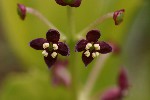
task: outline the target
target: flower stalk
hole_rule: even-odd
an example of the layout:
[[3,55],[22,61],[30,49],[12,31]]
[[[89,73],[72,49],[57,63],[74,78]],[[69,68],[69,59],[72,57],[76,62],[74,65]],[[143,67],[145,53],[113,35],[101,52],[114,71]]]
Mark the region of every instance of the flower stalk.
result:
[[[104,65],[106,61],[110,56],[110,54],[104,54],[106,55],[101,55],[97,60],[95,66],[93,66],[93,68],[90,73],[88,77],[87,81],[84,87],[83,88],[83,92],[81,92],[82,94],[81,98],[84,94],[84,98],[85,97],[87,98],[84,100],[88,100],[89,98],[89,96],[94,86],[97,79],[101,72]],[[81,100],[80,98],[79,100]]]
[[105,21],[106,20],[110,18],[114,18],[113,17],[114,12],[109,12],[111,13],[108,13],[102,16],[90,24],[88,26],[78,33],[77,38],[77,39],[81,39],[82,37],[82,35],[83,37],[85,33],[94,28],[98,25]]
[[71,39],[74,39],[75,35],[75,22],[74,13],[74,9],[73,8],[68,6],[67,9],[68,23],[68,34],[70,34]]
[[74,53],[74,48],[75,40],[74,42],[75,30],[75,26],[74,13],[74,9],[73,8],[68,6],[67,9],[68,23],[68,34],[70,34],[70,49],[71,53],[70,58],[71,60],[70,61],[71,65],[70,65],[72,77],[72,86],[71,87],[72,91],[71,89],[72,93],[72,100],[77,100],[78,94],[78,75],[77,71],[78,73],[78,68],[77,68],[75,60],[76,62],[77,60],[76,61],[77,57]]
[[28,7],[26,7],[27,14],[28,13],[29,13],[35,16],[48,26],[49,28],[54,29],[59,31],[60,33],[61,35],[61,40],[64,40],[62,41],[66,40],[66,36],[61,32],[60,31],[60,30],[57,29],[47,18],[42,15],[44,14],[42,14],[38,11],[32,8]]

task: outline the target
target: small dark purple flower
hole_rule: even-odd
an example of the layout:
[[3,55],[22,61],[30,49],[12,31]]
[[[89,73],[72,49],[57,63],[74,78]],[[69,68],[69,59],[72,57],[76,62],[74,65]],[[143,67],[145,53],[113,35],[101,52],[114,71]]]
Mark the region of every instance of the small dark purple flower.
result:
[[17,8],[18,14],[22,20],[24,20],[26,16],[26,7],[22,4],[17,4],[18,7]]
[[46,33],[46,39],[42,38],[38,38],[31,41],[30,44],[31,47],[37,50],[43,50],[42,54],[44,55],[44,59],[49,68],[56,62],[57,56],[59,54],[61,54],[63,56],[68,56],[70,53],[68,46],[64,43],[63,42],[59,42],[60,37],[60,33],[57,30],[51,29]]
[[58,85],[63,85],[67,87],[69,87],[71,83],[71,75],[68,69],[67,70],[68,64],[68,60],[57,60],[55,64],[53,65],[54,67],[52,69],[52,80],[53,84],[57,86]]
[[79,41],[78,42],[75,47],[75,51],[80,52],[84,51],[83,52],[82,56],[82,60],[84,63],[86,67],[89,63],[91,63],[91,62],[95,57],[99,56],[100,52],[101,54],[105,54],[111,52],[112,50],[111,46],[105,42],[101,41],[98,41],[98,40],[100,37],[100,31],[96,30],[92,30],[88,32],[86,36],[86,39],[83,39]]
[[115,20],[115,25],[119,25],[123,20],[125,10],[123,9],[119,10],[118,10],[114,12],[113,16],[114,22]]
[[122,95],[120,89],[121,88],[115,87],[114,88],[110,88],[103,93],[101,99],[99,100],[122,100]]
[[129,83],[127,75],[127,72],[125,68],[121,68],[120,72],[119,73],[118,81],[118,85],[123,93],[126,93],[127,92],[129,87]]
[[72,7],[79,7],[81,3],[82,0],[55,0],[57,4],[64,6],[67,6],[68,5]]
[[121,68],[121,69],[118,76],[118,81],[117,79],[118,82],[117,87],[114,88],[110,88],[103,93],[101,97],[101,100],[122,100],[128,93],[129,86],[129,82],[127,76],[127,72],[125,68]]

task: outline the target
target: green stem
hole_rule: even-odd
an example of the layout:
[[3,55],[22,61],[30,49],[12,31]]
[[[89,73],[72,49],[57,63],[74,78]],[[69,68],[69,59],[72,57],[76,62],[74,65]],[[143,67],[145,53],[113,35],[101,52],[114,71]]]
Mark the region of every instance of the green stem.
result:
[[68,23],[68,34],[70,34],[71,39],[74,39],[75,35],[75,23],[74,12],[74,8],[73,8],[69,6],[68,5],[67,9]]
[[113,18],[113,12],[109,13],[108,13],[99,18],[90,24],[88,25],[90,26],[88,26],[78,33],[77,37],[78,39],[82,38],[82,36],[88,32],[90,30],[94,28],[98,25],[105,21],[106,20],[110,18]]
[[59,31],[61,35],[61,40],[66,40],[66,36],[55,27],[50,21],[46,18],[38,11],[32,8],[28,7],[26,7],[27,14],[28,13],[29,13],[35,16],[42,21],[44,22],[42,23],[44,23],[50,28],[51,28],[55,29]]
[[72,94],[72,100],[77,100],[78,94],[78,76],[76,75],[78,75],[77,71],[78,69],[76,65],[77,57],[75,53],[74,55],[74,48],[75,42],[74,38],[75,34],[75,26],[74,13],[74,9],[73,8],[68,6],[67,8],[68,22],[68,33],[70,36],[70,42],[68,43],[72,43],[70,45],[70,54],[71,52],[70,59],[70,65],[72,77],[72,87],[71,85],[72,90],[71,88]]
[[89,100],[89,97],[92,90],[98,77],[99,76],[104,65],[107,59],[109,58],[110,54],[104,54],[106,55],[101,55],[100,58],[98,58],[95,65],[91,71],[88,77],[86,84],[85,84],[83,89],[80,94],[80,97],[81,99],[78,100],[83,100],[82,98],[83,98],[84,96],[84,100],[88,100]]

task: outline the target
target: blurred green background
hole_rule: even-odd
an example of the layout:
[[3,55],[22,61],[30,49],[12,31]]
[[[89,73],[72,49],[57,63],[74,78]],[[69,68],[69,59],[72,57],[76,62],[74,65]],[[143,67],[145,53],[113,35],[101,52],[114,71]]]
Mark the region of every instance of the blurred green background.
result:
[[[53,87],[51,84],[50,72],[45,64],[41,55],[41,51],[36,51],[32,49],[28,46],[29,41],[38,37],[45,37],[48,27],[32,15],[28,14],[25,21],[20,20],[17,14],[17,3],[21,3],[27,6],[32,7],[38,10],[52,22],[62,31],[68,36],[67,29],[67,13],[66,7],[63,7],[56,4],[54,0],[43,0],[45,1],[37,0],[0,0],[0,100],[61,100],[71,100],[70,94],[69,90],[67,90],[62,86],[57,87]],[[149,40],[150,34],[150,0],[129,0],[131,1],[123,0],[83,0],[81,5],[79,8],[75,8],[75,19],[77,32],[78,32],[100,16],[108,12],[111,12],[120,9],[124,8],[126,11],[124,21],[121,25],[115,27],[113,20],[109,19],[97,27],[101,30],[102,35],[101,39],[107,41],[113,41],[118,44],[121,48],[122,52],[118,55],[113,55],[108,60],[103,70],[101,75],[98,79],[95,86],[93,91],[93,95],[101,92],[108,87],[115,85],[119,67],[124,66],[129,70],[129,78],[132,85],[130,89],[129,96],[124,99],[127,100],[150,100],[150,95],[149,97],[150,89],[150,77],[149,79],[150,71],[150,38]],[[79,60],[77,66],[81,74],[79,78],[81,85],[84,85],[88,75],[91,69],[95,62],[93,62],[85,69],[83,63]]]

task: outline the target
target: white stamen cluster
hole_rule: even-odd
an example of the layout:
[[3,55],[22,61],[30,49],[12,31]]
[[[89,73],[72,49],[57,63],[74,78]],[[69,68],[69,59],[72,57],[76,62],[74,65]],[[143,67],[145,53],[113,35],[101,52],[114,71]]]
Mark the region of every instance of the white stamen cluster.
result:
[[90,53],[88,49],[85,53],[84,51],[85,56],[88,57],[90,56]]
[[44,50],[45,49],[49,47],[49,43],[44,43],[43,46]]
[[91,43],[87,43],[86,48],[84,49],[89,50],[92,46],[92,44]]
[[95,51],[96,50],[100,50],[100,48],[99,44],[94,44]]
[[52,58],[54,58],[58,55],[56,54],[58,53],[54,52],[51,54]]
[[[89,50],[93,45],[95,49],[96,50],[100,50],[100,46],[101,45],[97,44],[92,45],[92,43],[87,43],[86,47],[85,48],[87,51],[84,53],[86,57],[89,57],[90,56],[90,52]],[[93,58],[97,57],[98,55],[99,57],[99,52],[93,52],[92,55]]]
[[93,52],[92,55],[93,59],[94,58],[99,56],[99,52]]
[[42,53],[46,58],[48,55],[48,54],[45,49]]
[[57,44],[53,44],[53,48],[54,50],[58,50],[58,45]]
[[[43,46],[44,49],[48,48],[50,45],[49,43],[44,43]],[[48,52],[45,50],[41,53],[45,56],[43,57],[47,57],[48,56]],[[53,50],[58,50],[58,45],[56,44],[51,45],[53,46]],[[53,52],[51,55],[53,59],[54,58],[57,56],[57,52]]]

